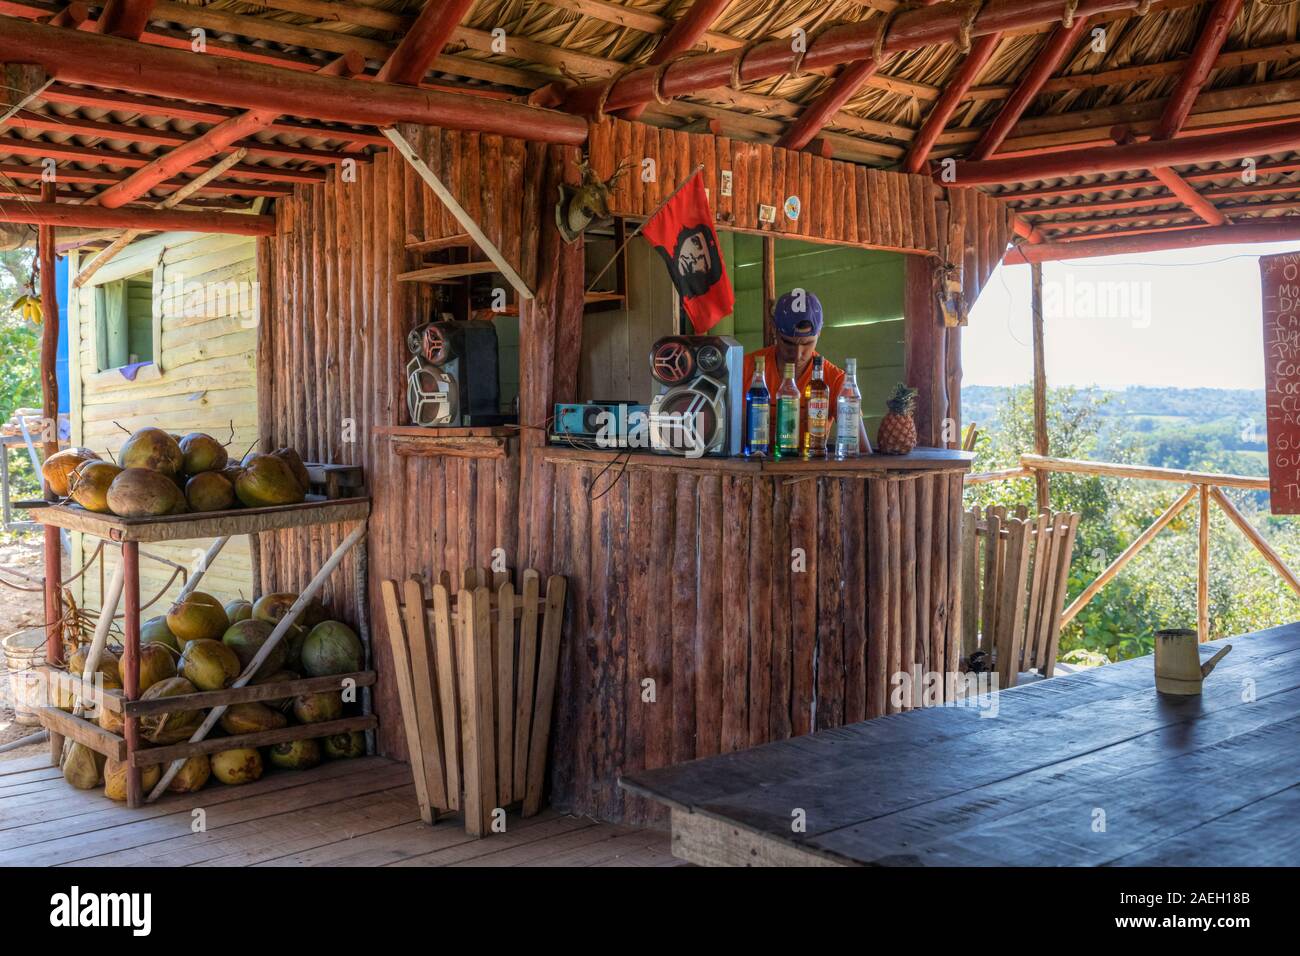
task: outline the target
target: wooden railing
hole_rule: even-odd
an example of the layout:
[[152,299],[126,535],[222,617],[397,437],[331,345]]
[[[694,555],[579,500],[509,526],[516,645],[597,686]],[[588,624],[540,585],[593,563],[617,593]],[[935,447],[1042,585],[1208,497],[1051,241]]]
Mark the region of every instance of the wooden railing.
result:
[[1223,488],[1269,490],[1268,478],[1048,457],[1027,454],[1021,456],[1018,467],[967,475],[966,486],[1016,479],[1039,479],[1047,474],[1060,473],[1185,484],[1189,487],[1109,564],[1062,613],[1062,626],[1074,618],[1092,599],[1109,582],[1176,517],[1196,501],[1198,507],[1197,623],[1199,637],[1202,642],[1209,639],[1209,573],[1210,567],[1209,516],[1211,500],[1219,507],[1288,585],[1300,596],[1300,580],[1242,513],[1223,492]]

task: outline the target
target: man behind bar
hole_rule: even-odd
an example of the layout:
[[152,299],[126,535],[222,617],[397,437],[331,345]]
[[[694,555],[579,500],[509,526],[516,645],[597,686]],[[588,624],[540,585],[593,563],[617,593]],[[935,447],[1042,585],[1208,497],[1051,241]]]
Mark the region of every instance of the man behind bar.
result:
[[[771,434],[776,435],[777,394],[783,378],[785,364],[793,362],[796,382],[800,395],[800,437],[806,432],[807,410],[804,394],[812,378],[813,359],[819,354],[816,347],[823,325],[823,309],[815,293],[800,288],[782,295],[776,302],[771,320],[774,328],[775,343],[745,356],[743,379],[746,390],[752,380],[757,358],[764,357],[764,377],[771,396]],[[823,378],[830,390],[830,419],[832,426],[835,419],[839,394],[845,379],[845,372],[823,356]],[[870,454],[872,446],[865,430],[865,418],[863,414],[859,420],[859,437],[861,454]],[[833,449],[833,426],[827,440]]]

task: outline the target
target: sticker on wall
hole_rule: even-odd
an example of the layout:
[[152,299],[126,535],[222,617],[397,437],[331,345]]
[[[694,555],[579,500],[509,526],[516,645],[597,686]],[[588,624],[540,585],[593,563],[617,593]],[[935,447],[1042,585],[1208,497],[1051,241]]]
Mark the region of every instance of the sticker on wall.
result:
[[769,224],[775,223],[776,219],[776,207],[771,205],[763,204],[759,204],[758,217],[760,223]]
[[732,194],[732,188],[733,182],[731,170],[721,170],[720,192],[723,197],[730,197]]
[[801,203],[800,198],[796,195],[791,195],[785,199],[784,206],[784,213],[787,218],[792,221],[798,221],[801,210]]

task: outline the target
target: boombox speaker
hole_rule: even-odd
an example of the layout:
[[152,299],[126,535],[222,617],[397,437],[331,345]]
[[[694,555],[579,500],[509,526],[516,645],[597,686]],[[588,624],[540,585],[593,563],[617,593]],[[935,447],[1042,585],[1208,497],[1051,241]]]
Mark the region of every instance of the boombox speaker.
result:
[[501,424],[509,418],[499,412],[498,347],[495,326],[489,321],[467,321],[436,321],[423,324],[408,332],[407,344],[412,356],[406,367],[408,380],[407,401],[412,424],[423,426],[460,426]]
[[656,341],[651,351],[651,372],[660,389],[650,404],[651,448],[660,453],[693,457],[701,455],[734,456],[740,453],[742,437],[743,396],[743,348],[735,339],[724,336],[669,336]]

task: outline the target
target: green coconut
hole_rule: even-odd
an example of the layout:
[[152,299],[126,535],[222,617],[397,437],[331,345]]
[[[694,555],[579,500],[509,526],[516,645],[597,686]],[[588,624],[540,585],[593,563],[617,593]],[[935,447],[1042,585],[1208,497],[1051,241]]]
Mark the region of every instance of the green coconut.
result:
[[252,618],[252,605],[249,601],[241,599],[237,599],[227,602],[224,606],[229,620],[231,624]]
[[141,647],[139,655],[138,689],[142,692],[160,681],[177,676],[177,652],[167,644],[158,642],[149,642]]
[[148,620],[141,625],[140,634],[141,643],[157,643],[166,645],[179,652],[181,648],[181,643],[167,624],[165,616],[158,616]]
[[[300,680],[302,674],[285,668],[263,676],[259,675],[251,682],[255,684],[277,684]],[[269,699],[263,701],[267,706],[287,713],[291,709],[294,698],[290,697]]]
[[206,471],[195,475],[188,480],[185,486],[185,497],[189,507],[196,512],[207,512],[228,510],[234,507],[236,501],[233,484],[219,471]]
[[352,731],[339,734],[330,735],[320,739],[325,757],[329,759],[348,759],[363,756],[365,752],[365,736],[363,731]]
[[199,754],[188,758],[169,784],[167,788],[168,792],[183,793],[195,792],[203,787],[211,777],[211,763],[208,754]]
[[184,455],[177,440],[162,429],[147,427],[134,432],[120,448],[117,459],[125,469],[144,468],[175,478],[183,473]]
[[221,782],[230,785],[239,785],[253,782],[260,778],[264,769],[262,759],[258,750],[254,748],[239,748],[219,752],[211,756],[210,761],[212,774]]
[[73,743],[64,761],[62,769],[65,780],[77,789],[88,790],[95,788],[101,779],[101,768],[94,751],[80,743]]
[[269,757],[271,764],[282,769],[303,770],[317,766],[322,761],[322,753],[320,745],[315,739],[303,739],[277,744],[269,748]]
[[68,482],[69,494],[74,502],[87,510],[98,513],[112,513],[107,498],[108,491],[113,481],[122,473],[123,469],[114,464],[97,460],[90,460],[82,462],[69,477]]
[[342,719],[343,707],[341,695],[337,690],[297,696],[293,704],[293,715],[298,722],[304,724],[317,723]]
[[[169,744],[188,740],[204,719],[204,711],[197,709],[143,715],[139,720],[141,735],[149,742],[155,744]],[[196,693],[199,688],[182,676],[162,680],[152,686],[140,696],[140,700],[155,700]]]
[[187,643],[178,663],[178,673],[201,690],[214,691],[230,686],[242,671],[239,659],[235,652],[220,641],[209,639],[201,639]]
[[224,446],[216,439],[204,433],[192,432],[181,438],[178,444],[183,456],[183,473],[193,476],[202,473],[220,471],[226,467],[229,457]]
[[[247,668],[269,638],[274,628],[266,622],[252,619],[235,623],[227,629],[222,637],[222,642],[237,654],[242,668]],[[285,666],[286,649],[282,639],[267,655],[258,669],[256,676],[271,674]]]
[[231,624],[222,605],[213,595],[195,591],[170,606],[166,615],[167,625],[183,645],[190,641],[205,639],[219,640]]
[[179,509],[186,507],[184,495],[170,475],[146,468],[128,467],[115,477],[109,485],[105,498],[106,503],[113,514],[126,518],[157,517],[177,513]]
[[243,472],[235,483],[236,496],[247,507],[263,507],[287,505],[305,501],[305,492],[289,464],[279,457],[264,454],[253,456],[251,460],[245,459]]
[[286,463],[297,480],[304,494],[310,492],[310,476],[301,458],[295,449],[288,447],[283,447],[275,450],[272,454]]
[[364,649],[358,636],[345,624],[335,621],[327,621],[314,626],[302,642],[301,655],[302,670],[309,676],[316,677],[357,672],[361,670],[364,662]]
[[285,715],[260,702],[246,702],[230,705],[222,715],[219,721],[221,727],[232,736],[254,733],[278,729],[287,726],[288,721]]

